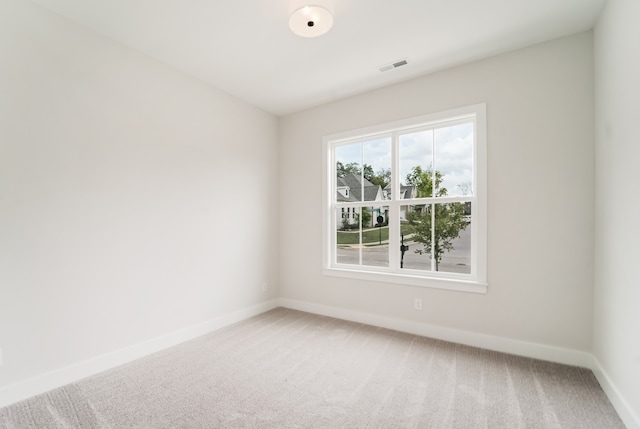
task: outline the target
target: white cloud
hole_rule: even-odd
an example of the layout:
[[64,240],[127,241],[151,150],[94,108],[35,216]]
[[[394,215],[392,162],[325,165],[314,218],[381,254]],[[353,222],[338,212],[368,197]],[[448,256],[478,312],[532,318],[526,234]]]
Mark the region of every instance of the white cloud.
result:
[[[419,166],[424,170],[431,168],[434,164],[434,146],[435,148],[435,169],[441,173],[443,177],[442,187],[446,187],[450,196],[463,195],[464,187],[472,184],[473,176],[473,123],[464,123],[451,126],[406,134],[400,136],[399,151],[399,179],[404,183],[407,175],[413,167]],[[391,165],[391,147],[390,138],[382,138],[340,146],[336,148],[336,159],[344,164],[355,163],[359,165],[367,164],[372,166],[376,173],[381,169],[388,169]]]

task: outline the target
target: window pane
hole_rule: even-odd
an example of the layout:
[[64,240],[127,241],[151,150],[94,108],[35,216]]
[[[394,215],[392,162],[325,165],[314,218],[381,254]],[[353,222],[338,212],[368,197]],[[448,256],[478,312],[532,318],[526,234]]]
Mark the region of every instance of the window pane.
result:
[[381,201],[386,199],[384,189],[389,184],[391,173],[391,139],[387,137],[375,139],[359,143],[338,146],[335,150],[336,158],[336,197],[338,202],[353,201]]
[[391,188],[385,190],[390,183],[391,171],[391,138],[384,138],[368,141],[363,143],[363,154],[364,176],[363,183],[364,187],[363,192],[363,201],[380,201],[388,198],[388,190]]
[[466,203],[436,204],[436,233],[439,239],[439,251],[440,259],[437,264],[439,271],[446,272],[471,274],[471,233],[472,229],[471,220],[471,202]]
[[419,197],[431,197],[433,193],[432,175],[433,175],[433,131],[423,131],[399,136],[399,167],[400,189],[400,199],[414,198]]
[[362,147],[361,143],[338,146],[335,149],[336,167],[336,191],[335,193],[337,202],[354,201],[360,201],[361,194],[360,177],[361,173]]
[[336,211],[338,218],[336,224],[336,262],[343,264],[376,266],[389,267],[389,235],[388,216],[389,210],[388,206],[373,206],[375,207],[345,208],[344,215],[341,209]]
[[361,212],[363,225],[362,238],[362,265],[389,267],[389,233],[388,216],[389,210],[388,206],[374,207],[363,207]]
[[359,208],[345,207],[340,210],[336,210],[336,262],[342,264],[349,264],[360,265],[360,250],[361,246],[360,235],[360,213]]
[[[406,247],[401,247],[401,268],[445,272],[471,274],[471,228],[470,224],[471,214],[471,203],[453,203],[401,206],[401,243]],[[432,227],[432,221],[435,217],[435,231]],[[435,216],[431,213],[435,210]]]
[[428,271],[432,271],[433,268],[430,245],[431,241],[432,207],[431,203],[426,205],[408,205],[400,207],[400,217],[401,249],[401,268],[408,269]]
[[466,123],[434,130],[435,150],[435,166],[438,176],[436,182],[440,189],[435,196],[460,196],[473,195],[473,123]]

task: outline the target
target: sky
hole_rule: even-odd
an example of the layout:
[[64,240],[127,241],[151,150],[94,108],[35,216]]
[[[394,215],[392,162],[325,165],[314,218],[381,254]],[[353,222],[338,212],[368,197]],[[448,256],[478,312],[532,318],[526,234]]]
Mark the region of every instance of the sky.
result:
[[[469,194],[465,189],[470,189],[473,178],[473,123],[469,122],[445,127],[416,132],[408,132],[400,136],[399,143],[399,159],[400,179],[402,184],[406,184],[406,177],[413,167],[419,165],[423,170],[430,169],[435,163],[435,169],[443,175],[443,181],[441,187],[447,188],[448,196],[459,196]],[[389,169],[391,165],[391,137],[377,138],[365,141],[336,147],[336,160],[346,164],[354,162],[360,165],[365,164],[371,165],[376,173],[381,169]]]

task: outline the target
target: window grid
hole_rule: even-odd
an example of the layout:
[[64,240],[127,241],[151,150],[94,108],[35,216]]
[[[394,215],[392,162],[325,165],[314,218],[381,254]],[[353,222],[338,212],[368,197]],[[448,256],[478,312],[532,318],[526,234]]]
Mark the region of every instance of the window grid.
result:
[[[387,273],[393,275],[453,280],[484,284],[486,280],[486,257],[478,258],[479,253],[478,248],[486,246],[486,219],[478,208],[487,207],[485,203],[478,205],[477,191],[479,185],[483,185],[484,166],[479,166],[478,151],[479,139],[484,132],[484,123],[479,128],[479,123],[484,121],[484,104],[466,109],[473,112],[449,119],[445,117],[429,122],[399,127],[390,131],[365,133],[353,138],[325,138],[329,153],[327,157],[329,178],[325,182],[331,191],[331,195],[328,208],[329,229],[325,236],[326,247],[324,253],[327,257],[324,268],[374,273]],[[474,136],[473,141],[473,179],[470,194],[461,196],[437,196],[436,171],[437,173],[436,141],[432,139],[431,162],[431,197],[401,199],[400,154],[400,137],[423,131],[428,131],[434,134],[436,130],[459,124],[472,124]],[[430,270],[420,271],[400,267],[401,215],[401,206],[409,207],[419,205],[430,207],[431,217],[431,243],[435,243],[437,204],[465,203],[471,207],[471,266],[469,274],[435,271],[436,259],[432,254],[430,260]],[[337,201],[335,189],[337,180],[336,163],[336,148],[357,144],[360,144],[360,161],[365,159],[364,147],[366,142],[390,137],[391,143],[391,154],[390,197],[377,201],[364,201],[364,161],[360,174],[360,201]],[[363,225],[361,214],[364,208],[376,210],[388,206],[388,217],[387,221],[389,250],[388,267],[379,267],[363,265],[363,230],[371,225]],[[337,261],[337,236],[336,213],[346,207],[354,209],[354,220],[357,207],[359,223],[358,227],[359,243],[357,264],[342,264]],[[454,286],[444,288],[463,290]],[[479,111],[482,121],[478,121]]]

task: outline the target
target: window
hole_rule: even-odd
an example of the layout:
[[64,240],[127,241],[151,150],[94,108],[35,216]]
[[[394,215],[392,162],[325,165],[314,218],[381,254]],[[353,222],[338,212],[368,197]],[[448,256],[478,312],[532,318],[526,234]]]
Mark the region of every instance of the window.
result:
[[[485,104],[480,104],[369,128],[324,137],[325,162],[324,223],[324,273],[330,275],[475,292],[486,292],[486,121]],[[352,216],[344,216],[345,209]]]

